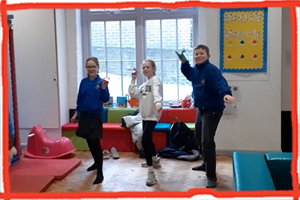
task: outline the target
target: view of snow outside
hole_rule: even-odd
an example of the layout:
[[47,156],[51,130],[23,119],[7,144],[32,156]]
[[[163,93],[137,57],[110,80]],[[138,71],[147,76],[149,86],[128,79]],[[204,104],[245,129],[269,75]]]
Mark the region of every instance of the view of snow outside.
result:
[[[174,99],[177,99],[177,84],[163,84],[163,92],[164,106],[169,106],[171,102],[173,106],[179,104],[181,99],[183,99],[184,99],[186,95],[191,95],[192,91],[192,86],[186,85],[180,85],[178,90],[182,91],[178,94],[186,94],[180,97],[179,96],[180,100],[178,101]],[[114,104],[116,103],[117,95],[118,97],[122,88],[120,88],[121,76],[112,74],[110,74],[106,77],[110,78],[108,86],[110,94],[110,96],[113,96]],[[128,76],[123,76],[123,94],[128,95],[128,89],[129,85],[131,82],[131,71],[128,71]],[[105,78],[107,73],[99,73],[100,78]],[[130,99],[130,97],[127,98]],[[127,106],[130,107],[130,105]]]

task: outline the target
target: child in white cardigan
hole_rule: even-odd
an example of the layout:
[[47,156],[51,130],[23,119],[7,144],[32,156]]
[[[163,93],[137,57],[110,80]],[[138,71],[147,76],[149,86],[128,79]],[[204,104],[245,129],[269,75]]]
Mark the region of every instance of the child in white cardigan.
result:
[[138,88],[136,87],[135,82],[137,76],[137,72],[136,70],[131,74],[132,78],[131,83],[129,86],[129,95],[133,98],[139,98],[139,110],[142,117],[143,134],[142,137],[142,144],[145,154],[146,161],[148,168],[148,177],[146,183],[146,185],[150,186],[156,184],[156,179],[153,167],[160,167],[159,161],[156,156],[155,148],[155,144],[153,143],[152,136],[153,131],[157,123],[160,119],[162,112],[162,100],[163,102],[162,93],[162,84],[159,78],[155,76],[156,66],[154,61],[150,60],[144,60],[142,66],[143,75],[149,79]]

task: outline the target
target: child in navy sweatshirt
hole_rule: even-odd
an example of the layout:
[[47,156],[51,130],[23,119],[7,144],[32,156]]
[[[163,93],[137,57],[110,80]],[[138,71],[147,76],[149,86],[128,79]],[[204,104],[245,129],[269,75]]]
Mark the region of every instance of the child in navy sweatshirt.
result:
[[198,45],[194,50],[194,58],[196,65],[192,67],[190,65],[183,54],[178,54],[179,58],[182,62],[181,66],[181,70],[185,77],[192,83],[194,99],[194,107],[198,109],[197,114],[195,128],[195,136],[201,152],[203,160],[203,164],[192,168],[194,170],[206,171],[207,181],[207,188],[215,188],[217,179],[216,174],[216,150],[214,138],[217,128],[225,107],[224,103],[235,104],[235,99],[232,94],[227,82],[217,67],[209,62],[210,55],[208,46],[202,45]]
[[102,148],[101,149],[100,139],[102,139],[102,130],[103,132],[102,120],[103,102],[107,102],[109,100],[108,79],[101,79],[98,74],[99,72],[99,63],[97,57],[91,57],[86,60],[87,77],[81,80],[77,100],[77,104],[75,112],[70,122],[75,123],[78,116],[79,122],[78,127],[76,131],[76,135],[85,139],[86,139],[88,145],[91,153],[93,157],[94,161],[93,165],[88,168],[87,171],[91,171],[97,169],[97,176],[93,183],[93,184],[97,184],[102,183],[104,178],[102,170],[103,163]]

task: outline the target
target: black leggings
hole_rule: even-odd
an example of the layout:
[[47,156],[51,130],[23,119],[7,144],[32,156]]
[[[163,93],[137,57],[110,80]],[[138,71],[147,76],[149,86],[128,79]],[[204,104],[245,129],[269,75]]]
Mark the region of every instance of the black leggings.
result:
[[142,143],[142,144],[145,154],[146,161],[148,166],[152,166],[153,165],[152,160],[152,156],[156,156],[155,145],[152,140],[152,134],[155,127],[157,123],[157,121],[144,121],[143,119],[142,123],[143,128]]
[[102,150],[100,142],[100,139],[88,139],[85,141],[87,141],[90,151],[94,159],[94,164],[96,165],[97,169],[97,174],[102,174],[103,159]]

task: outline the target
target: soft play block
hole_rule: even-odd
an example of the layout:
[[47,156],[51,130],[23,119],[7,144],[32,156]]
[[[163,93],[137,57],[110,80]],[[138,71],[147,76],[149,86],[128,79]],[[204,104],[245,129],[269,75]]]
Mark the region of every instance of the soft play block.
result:
[[[120,124],[114,123],[103,123],[103,137],[100,142],[101,142],[101,145],[102,149],[106,149],[110,150],[112,148],[110,147],[115,147],[118,151],[125,152],[130,152],[132,147],[131,146],[132,141],[130,129],[126,128],[120,126]],[[88,144],[87,144],[86,140],[80,137],[76,136],[76,135],[75,131],[62,131],[63,136],[67,137],[72,141],[73,145],[76,150],[89,150]]]
[[135,108],[109,108],[107,114],[107,122],[112,123],[120,123],[120,125],[122,121],[122,117],[123,117],[129,114],[133,114],[136,110]]
[[192,131],[195,131],[195,123],[185,123],[188,128]]
[[164,109],[163,108],[161,117],[159,121],[159,122],[164,123],[169,123],[168,120],[168,109]]
[[117,123],[104,123],[103,126],[103,137],[101,141],[101,143],[102,149],[106,149],[110,150],[112,148],[110,147],[115,147],[118,151],[125,152],[131,152],[132,144],[132,140],[131,133],[130,129],[123,127],[119,126],[121,125]]
[[155,149],[157,153],[160,149],[161,149],[167,146],[167,132],[160,132],[154,131],[153,134],[153,141],[155,145]]
[[62,126],[62,131],[76,131],[78,127],[78,123],[67,123],[63,125]]
[[68,137],[72,142],[75,149],[78,150],[83,150],[81,151],[89,150],[88,144],[87,144],[86,140],[82,138],[77,136],[76,134],[77,126],[78,128],[78,123],[67,123],[62,126],[62,136]]
[[291,171],[292,153],[284,152],[277,152],[279,153],[273,152],[275,153],[269,153],[265,154],[265,158],[275,186],[276,190],[293,190],[292,181]]
[[[161,149],[165,147],[166,147],[167,141],[167,132],[162,132],[154,131],[152,136],[154,144],[155,144],[155,149],[157,153],[160,149]],[[132,152],[137,152],[139,151],[135,144],[132,141]]]
[[107,108],[103,108],[102,115],[102,122],[105,123],[107,122],[107,117],[108,109]]
[[234,152],[232,160],[233,164],[233,170],[234,182],[233,189],[240,191],[252,191],[271,190],[275,190],[275,186],[272,179],[271,175],[266,162],[264,154],[257,153],[241,152]]
[[171,124],[167,123],[160,123],[160,122],[156,124],[154,131],[167,132],[171,131],[170,130]]
[[175,117],[177,117],[179,121],[181,121],[185,123],[195,123],[197,111],[197,109],[181,108],[171,108],[173,109],[168,109],[168,123],[174,124],[172,123],[177,121],[174,121]]
[[77,136],[74,129],[73,131],[67,130],[68,131],[64,130],[63,130],[62,132],[62,136],[67,137],[71,140],[75,149],[78,150],[84,151],[89,150],[88,144],[87,144],[86,140],[82,138]]

